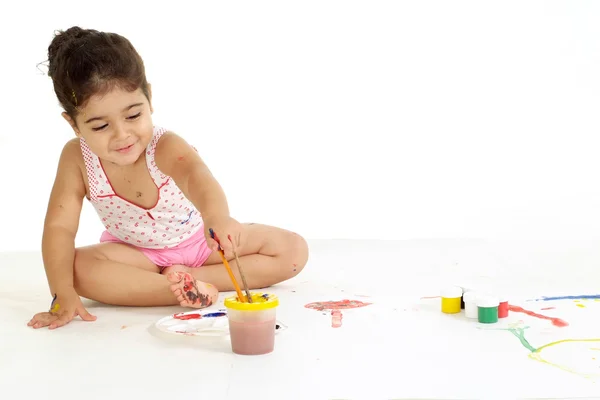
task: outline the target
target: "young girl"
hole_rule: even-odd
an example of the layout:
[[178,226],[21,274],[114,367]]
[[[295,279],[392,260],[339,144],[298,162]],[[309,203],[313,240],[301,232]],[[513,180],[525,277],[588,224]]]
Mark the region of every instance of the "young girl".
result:
[[[73,27],[56,35],[48,49],[49,73],[65,119],[77,136],[65,145],[59,161],[56,177],[49,201],[42,240],[43,261],[53,299],[50,311],[36,314],[28,324],[34,328],[48,327],[52,329],[65,325],[77,316],[86,321],[96,320],[82,305],[80,296],[108,304],[128,306],[177,306],[201,308],[209,306],[217,300],[218,292],[234,290],[217,250],[219,245],[210,237],[209,228],[214,231],[228,260],[232,260],[236,249],[250,288],[263,288],[291,278],[301,271],[308,259],[308,248],[303,238],[292,232],[269,226],[254,224],[241,224],[231,217],[224,192],[194,148],[176,134],[153,124],[150,84],[146,80],[143,61],[129,41],[120,35]],[[73,248],[84,197],[94,206],[106,229],[98,244],[81,248]],[[231,266],[239,280],[234,261]]]

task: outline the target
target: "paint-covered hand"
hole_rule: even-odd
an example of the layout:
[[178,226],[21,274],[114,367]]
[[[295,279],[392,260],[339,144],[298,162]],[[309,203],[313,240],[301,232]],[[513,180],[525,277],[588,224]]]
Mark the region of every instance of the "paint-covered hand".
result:
[[79,296],[74,289],[73,289],[60,294],[59,293],[54,303],[54,309],[49,312],[42,312],[34,315],[34,317],[26,324],[36,329],[46,327],[53,329],[66,325],[76,316],[80,316],[83,321],[95,321],[96,317],[88,312],[83,305]]
[[204,220],[205,226],[205,233],[208,245],[213,251],[217,251],[220,247],[224,252],[227,259],[233,257],[233,250],[239,251],[245,242],[245,236],[246,232],[242,224],[233,218],[226,216],[220,217],[210,217]]

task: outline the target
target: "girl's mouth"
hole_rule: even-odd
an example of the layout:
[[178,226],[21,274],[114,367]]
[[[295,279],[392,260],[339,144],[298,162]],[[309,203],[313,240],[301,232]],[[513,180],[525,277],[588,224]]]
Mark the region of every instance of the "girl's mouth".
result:
[[133,144],[119,149],[116,150],[121,153],[126,153],[134,146]]

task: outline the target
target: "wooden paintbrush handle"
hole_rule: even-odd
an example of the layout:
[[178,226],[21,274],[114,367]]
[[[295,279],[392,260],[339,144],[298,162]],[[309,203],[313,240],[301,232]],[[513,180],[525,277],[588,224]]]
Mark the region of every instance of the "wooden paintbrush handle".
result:
[[233,272],[230,267],[226,258],[225,258],[223,250],[219,250],[219,254],[220,254],[224,265],[228,273],[236,291],[239,299],[242,302],[246,302],[244,295],[243,295],[234,275]]

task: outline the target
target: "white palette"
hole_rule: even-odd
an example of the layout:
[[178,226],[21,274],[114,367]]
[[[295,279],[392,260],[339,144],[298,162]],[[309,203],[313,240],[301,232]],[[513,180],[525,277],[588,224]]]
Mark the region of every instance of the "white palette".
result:
[[[229,329],[227,313],[225,308],[216,310],[192,310],[187,312],[166,316],[155,323],[155,326],[159,331],[170,334],[188,336],[229,336]],[[284,324],[276,320],[276,334],[287,328]],[[200,318],[185,319],[185,316],[200,314]]]

